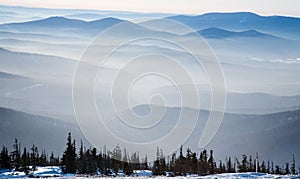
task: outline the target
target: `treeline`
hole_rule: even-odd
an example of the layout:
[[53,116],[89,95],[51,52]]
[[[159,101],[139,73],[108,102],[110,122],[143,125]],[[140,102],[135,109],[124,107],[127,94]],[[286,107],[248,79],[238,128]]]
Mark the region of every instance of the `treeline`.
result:
[[3,169],[14,169],[18,171],[22,171],[29,172],[29,166],[32,166],[33,171],[34,170],[36,166],[59,166],[60,164],[59,157],[55,157],[52,151],[50,158],[48,155],[45,150],[44,150],[40,152],[37,147],[37,146],[33,145],[29,150],[25,147],[23,149],[21,153],[21,146],[17,139],[15,139],[15,141],[13,145],[13,151],[9,152],[7,147],[3,147],[1,152],[0,155],[0,168]]
[[156,160],[149,164],[146,157],[140,158],[138,151],[130,155],[124,148],[123,150],[117,145],[114,150],[110,151],[104,150],[98,153],[97,148],[92,148],[86,149],[81,142],[79,152],[76,152],[76,144],[74,139],[73,141],[70,132],[67,139],[67,146],[61,158],[55,157],[52,152],[49,157],[45,150],[40,152],[34,144],[29,150],[25,147],[21,150],[20,144],[16,138],[13,146],[13,150],[9,153],[7,148],[3,146],[0,156],[0,169],[13,169],[29,173],[30,170],[34,170],[38,166],[61,166],[64,173],[91,174],[97,174],[112,175],[118,173],[123,173],[127,175],[132,174],[134,170],[152,170],[153,175],[166,175],[168,171],[168,175],[180,176],[188,174],[186,173],[192,174],[207,175],[211,174],[224,173],[247,172],[257,172],[273,174],[297,174],[295,159],[293,154],[291,163],[286,162],[283,166],[276,165],[271,161],[259,161],[257,155],[254,159],[252,156],[242,155],[241,159],[228,157],[225,161],[215,161],[212,149],[208,152],[207,150],[200,151],[199,157],[196,152],[192,152],[189,148],[184,153],[182,145],[178,154],[174,153],[170,156],[166,157],[163,153],[163,150],[157,147]]

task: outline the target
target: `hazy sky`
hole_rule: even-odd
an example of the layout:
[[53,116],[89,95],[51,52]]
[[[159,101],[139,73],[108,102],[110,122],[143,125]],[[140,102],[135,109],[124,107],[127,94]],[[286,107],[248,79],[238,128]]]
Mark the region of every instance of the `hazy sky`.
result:
[[193,14],[199,14],[209,12],[247,11],[254,12],[265,15],[275,15],[300,16],[300,0],[48,0],[50,1],[42,0],[0,0],[0,4],[5,5],[12,5],[31,6],[36,7],[59,8],[93,9],[108,10],[136,11],[141,12],[165,12],[170,13]]

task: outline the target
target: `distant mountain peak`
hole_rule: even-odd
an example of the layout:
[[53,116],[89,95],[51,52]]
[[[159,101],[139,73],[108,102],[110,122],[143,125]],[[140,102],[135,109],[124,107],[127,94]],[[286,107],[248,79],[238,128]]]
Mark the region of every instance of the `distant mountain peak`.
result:
[[268,37],[279,38],[271,35],[265,34],[255,30],[237,31],[231,31],[219,28],[213,27],[209,28],[208,28],[198,31],[198,33],[202,36],[206,38],[223,38],[240,37]]
[[105,18],[100,19],[91,21],[87,22],[91,24],[96,23],[100,23],[98,22],[105,23],[115,23],[113,24],[118,23],[125,21],[117,18],[111,17],[107,17]]
[[286,39],[299,40],[300,24],[300,18],[295,17],[279,16],[263,16],[250,12],[225,12],[227,13],[219,12],[215,12],[211,13],[208,13],[200,15],[191,16],[187,15],[180,15],[168,17],[169,18],[182,23],[189,26],[198,31],[207,28],[214,27],[236,31],[243,31],[251,29],[256,30],[259,32],[266,32],[273,35],[282,37]]
[[62,16],[53,16],[49,17],[43,20],[69,20],[69,18],[66,18]]

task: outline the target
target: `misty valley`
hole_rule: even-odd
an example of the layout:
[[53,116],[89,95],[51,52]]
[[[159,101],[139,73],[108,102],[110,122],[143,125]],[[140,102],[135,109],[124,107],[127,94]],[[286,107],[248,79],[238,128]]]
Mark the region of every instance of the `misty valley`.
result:
[[[59,9],[36,8],[0,5],[0,144],[2,151],[0,155],[0,178],[47,177],[126,177],[130,178],[149,177],[173,177],[178,176],[201,178],[252,178],[299,177],[300,166],[300,18],[281,16],[264,16],[249,12],[215,13],[207,13],[199,15],[179,15],[163,13],[147,13],[95,10]],[[133,144],[144,143],[148,146],[126,146],[109,138],[106,129],[121,142]],[[213,114],[223,117],[218,123],[211,123]],[[204,148],[198,147],[202,139],[208,139]],[[163,137],[175,133],[172,139],[163,142]],[[100,122],[105,123],[103,128],[96,130]],[[185,49],[197,49],[192,53],[188,53]],[[216,68],[223,75],[219,78]],[[185,132],[189,135],[181,141]],[[213,57],[214,61],[206,60]]]

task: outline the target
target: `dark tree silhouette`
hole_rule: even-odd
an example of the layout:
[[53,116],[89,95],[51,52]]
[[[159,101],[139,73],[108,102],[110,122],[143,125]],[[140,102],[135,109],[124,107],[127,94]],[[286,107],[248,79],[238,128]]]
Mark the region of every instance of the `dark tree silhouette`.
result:
[[76,173],[76,154],[75,141],[74,139],[72,143],[72,140],[71,133],[68,134],[67,143],[67,148],[63,155],[62,160],[62,169],[64,173]]

